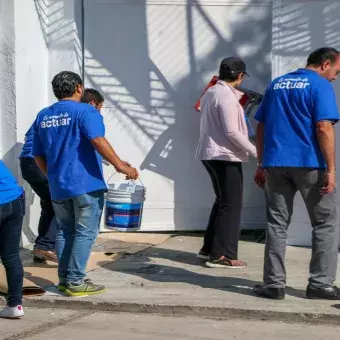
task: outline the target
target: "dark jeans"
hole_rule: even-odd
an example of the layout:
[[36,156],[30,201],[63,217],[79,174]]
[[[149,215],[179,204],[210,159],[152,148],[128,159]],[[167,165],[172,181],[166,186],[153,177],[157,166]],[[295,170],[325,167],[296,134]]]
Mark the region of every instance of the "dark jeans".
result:
[[21,237],[23,217],[25,213],[25,199],[23,194],[20,198],[14,201],[0,206],[0,256],[6,272],[8,288],[7,303],[11,308],[22,304],[23,269],[22,263],[19,254],[19,246]]
[[38,236],[35,242],[35,249],[54,251],[55,249],[56,228],[55,215],[51,199],[47,177],[42,172],[36,164],[35,160],[31,158],[20,158],[20,165],[23,178],[29,183],[33,190],[40,198],[41,212],[38,229]]
[[202,251],[209,253],[212,260],[217,259],[224,256],[233,260],[238,259],[238,250],[239,232],[241,216],[243,196],[243,183],[242,162],[233,162],[213,160],[201,161],[210,175],[216,197],[210,216],[208,226],[205,235]]

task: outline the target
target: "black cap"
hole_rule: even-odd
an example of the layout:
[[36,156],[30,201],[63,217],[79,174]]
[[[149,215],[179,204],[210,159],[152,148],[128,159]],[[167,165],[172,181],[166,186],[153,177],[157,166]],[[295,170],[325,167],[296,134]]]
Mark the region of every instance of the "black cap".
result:
[[220,66],[220,70],[223,70],[230,71],[230,73],[244,73],[248,75],[248,74],[246,71],[246,65],[244,61],[240,58],[236,57],[227,57],[222,60]]

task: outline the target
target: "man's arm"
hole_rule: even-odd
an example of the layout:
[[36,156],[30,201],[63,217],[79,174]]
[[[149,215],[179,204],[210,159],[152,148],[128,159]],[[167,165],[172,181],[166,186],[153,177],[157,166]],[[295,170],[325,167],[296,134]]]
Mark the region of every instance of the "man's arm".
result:
[[46,177],[47,175],[47,164],[45,158],[41,156],[34,156],[35,161],[37,165],[44,174]]
[[256,129],[256,139],[257,161],[257,167],[254,178],[256,185],[262,189],[264,189],[266,180],[264,170],[262,167],[263,154],[264,146],[265,121],[268,110],[267,105],[268,105],[270,86],[269,86],[266,91],[264,95],[263,99],[256,113],[254,118],[259,122]]
[[257,157],[257,161],[259,166],[263,165],[262,164],[262,157],[264,145],[264,123],[260,122],[259,122],[256,129],[256,141]]
[[317,137],[327,168],[328,172],[335,172],[335,134],[333,124],[339,120],[339,116],[334,88],[329,81],[324,80],[319,86],[315,87],[313,91],[313,108],[312,115],[316,128]]
[[37,125],[37,120],[31,125],[33,141],[32,139],[32,153],[35,161],[37,165],[44,174],[46,177],[47,175],[47,164],[44,149],[39,136]]
[[82,132],[87,139],[91,142],[93,146],[101,156],[114,166],[117,171],[126,175],[128,179],[137,179],[139,175],[137,170],[129,165],[130,164],[121,160],[105,137],[105,128],[103,118],[97,110],[88,105],[87,111],[83,112],[83,115],[80,121],[80,127]]
[[335,157],[335,135],[334,128],[332,122],[328,121],[321,121],[316,123],[316,131],[321,151],[324,157],[328,172],[336,172]]
[[121,160],[105,137],[99,137],[91,139],[91,142],[93,146],[98,152],[101,156],[114,166],[117,172],[126,174],[129,178],[137,179],[138,178],[138,174],[137,170],[131,167],[128,163]]

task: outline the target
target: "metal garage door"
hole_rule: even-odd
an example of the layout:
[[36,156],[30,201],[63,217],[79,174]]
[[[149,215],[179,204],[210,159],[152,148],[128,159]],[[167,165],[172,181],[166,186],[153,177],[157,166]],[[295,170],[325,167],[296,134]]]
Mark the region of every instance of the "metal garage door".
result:
[[[107,136],[122,157],[142,169],[141,177],[147,188],[147,200],[144,210],[143,230],[196,230],[205,228],[213,199],[212,191],[208,176],[194,157],[198,135],[199,116],[195,113],[193,106],[205,85],[216,72],[220,61],[225,56],[239,54],[247,60],[251,77],[247,85],[254,90],[262,91],[271,79],[271,65],[270,58],[272,16],[271,1],[232,1],[222,0],[196,1],[192,0],[154,1],[85,0],[85,84],[103,91],[106,100],[104,114],[107,130]],[[262,225],[265,220],[263,193],[251,183],[255,165],[251,163],[245,166],[245,184],[243,228]],[[106,175],[110,175],[110,170],[106,168]]]

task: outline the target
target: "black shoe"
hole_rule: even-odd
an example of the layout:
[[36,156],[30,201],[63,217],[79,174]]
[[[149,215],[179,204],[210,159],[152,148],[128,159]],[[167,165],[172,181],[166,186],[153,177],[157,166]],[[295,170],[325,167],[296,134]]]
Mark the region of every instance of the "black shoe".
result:
[[258,296],[269,299],[281,300],[285,298],[285,289],[283,288],[273,288],[267,287],[264,285],[256,285],[253,289],[254,294],[255,294]]
[[202,251],[201,249],[198,254],[195,256],[198,258],[206,261],[210,259],[210,257],[209,253]]
[[318,288],[308,285],[306,291],[306,297],[309,299],[316,299],[335,300],[340,300],[340,290],[337,286],[326,288]]
[[36,263],[46,263],[46,259],[35,256],[33,256],[33,262]]

